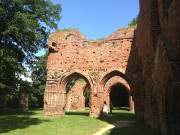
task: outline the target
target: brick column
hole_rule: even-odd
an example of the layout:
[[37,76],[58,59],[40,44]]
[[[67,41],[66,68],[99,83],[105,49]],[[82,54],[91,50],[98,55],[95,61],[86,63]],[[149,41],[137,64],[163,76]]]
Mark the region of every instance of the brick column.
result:
[[103,92],[102,92],[100,87],[96,85],[92,90],[90,94],[90,116],[93,117],[99,117],[101,113],[102,107],[103,103],[102,105],[103,99]]
[[62,87],[60,87],[56,84],[50,84],[48,85],[47,83],[47,85],[44,98],[44,114],[48,116],[56,116],[54,115],[60,116],[64,116],[64,112],[66,101],[66,92],[63,91]]
[[134,109],[134,101],[132,95],[129,95],[129,101],[130,111],[134,113],[135,112]]

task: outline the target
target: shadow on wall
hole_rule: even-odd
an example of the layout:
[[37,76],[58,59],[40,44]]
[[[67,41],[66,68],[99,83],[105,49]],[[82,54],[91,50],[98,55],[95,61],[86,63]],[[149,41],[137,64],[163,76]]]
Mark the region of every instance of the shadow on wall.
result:
[[134,32],[134,37],[132,41],[132,44],[130,53],[127,66],[125,75],[127,76],[130,81],[131,86],[133,90],[132,96],[134,101],[135,112],[137,120],[143,120],[143,101],[142,96],[138,96],[141,95],[144,93],[143,88],[144,83],[143,85],[141,78],[142,74],[142,70],[140,60],[138,62],[138,56],[136,42],[136,29]]
[[7,133],[13,130],[19,129],[23,129],[28,127],[32,125],[37,125],[42,123],[43,122],[49,122],[49,120],[42,120],[38,118],[33,118],[32,116],[36,114],[36,113],[31,111],[25,112],[20,112],[12,110],[6,110],[0,113],[0,134],[3,133]]

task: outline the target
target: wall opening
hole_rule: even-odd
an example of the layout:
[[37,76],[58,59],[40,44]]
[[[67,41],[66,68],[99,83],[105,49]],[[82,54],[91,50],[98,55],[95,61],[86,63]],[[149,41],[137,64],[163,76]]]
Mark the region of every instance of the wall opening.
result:
[[124,85],[117,83],[119,84],[116,84],[112,86],[111,86],[110,90],[111,88],[110,92],[109,97],[110,95],[110,102],[112,103],[113,107],[123,108],[126,107],[126,108],[129,107],[129,96],[128,92],[125,87],[126,86],[122,86]]
[[77,73],[74,73],[66,77],[65,82],[66,100],[65,110],[66,112],[77,111],[81,111],[88,110],[87,113],[89,110],[90,106],[89,102],[91,101],[89,100],[90,94],[90,84],[87,78],[81,74]]
[[122,109],[131,110],[129,111],[134,112],[134,102],[132,93],[133,91],[130,86],[129,80],[124,74],[119,71],[116,70],[109,73],[104,76],[101,82],[104,93],[103,98],[106,103],[107,101],[107,104],[110,110],[113,109],[110,107],[119,107],[117,108],[112,108],[115,109]]

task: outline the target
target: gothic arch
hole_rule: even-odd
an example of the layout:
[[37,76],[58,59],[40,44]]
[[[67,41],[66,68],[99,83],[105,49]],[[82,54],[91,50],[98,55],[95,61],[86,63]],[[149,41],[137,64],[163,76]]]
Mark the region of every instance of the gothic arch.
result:
[[121,72],[117,70],[113,70],[107,73],[102,77],[100,82],[101,88],[104,94],[103,96],[103,100],[107,102],[108,104],[110,101],[109,96],[110,90],[111,92],[111,87],[116,84],[118,84],[118,83],[123,85],[123,87],[124,85],[127,91],[128,91],[129,99],[130,111],[133,112],[134,112],[134,106],[133,95],[132,97],[133,90],[130,88],[132,88],[129,82],[130,82],[130,81],[126,75]]
[[129,85],[131,87],[132,87],[131,84],[131,82],[128,78],[122,71],[116,70],[111,70],[107,72],[106,73],[106,74],[101,77],[100,82],[101,85],[105,86],[105,85],[109,79],[110,79],[115,76],[118,76],[125,80]]
[[[71,70],[73,71],[64,73],[62,78],[60,82],[61,87],[60,88],[62,89],[66,96],[65,97],[65,105],[66,111],[68,111],[72,109],[74,110],[76,108],[81,109],[79,108],[84,109],[85,105],[85,101],[83,93],[84,93],[84,89],[88,84],[89,90],[89,95],[90,93],[89,98],[90,98],[89,101],[89,106],[91,109],[91,97],[90,99],[91,92],[93,89],[93,85],[92,81],[88,75],[88,74],[83,73],[82,71],[76,70]],[[82,79],[86,82],[86,85],[82,86],[83,84],[80,86],[80,89],[73,89],[73,91],[70,90],[72,90],[71,88],[69,89],[70,91],[67,91],[67,86],[68,82],[70,82],[73,78]]]
[[120,84],[124,86],[129,94],[131,94],[132,90],[131,87],[130,87],[128,82],[123,78],[119,76],[115,76],[111,78],[106,82],[105,86],[105,90],[109,91],[107,92],[110,93],[110,90],[112,89],[110,89],[113,85]]
[[64,73],[64,74],[60,82],[60,84],[62,87],[65,93],[66,93],[65,88],[67,84],[70,79],[76,76],[78,76],[85,80],[87,83],[88,85],[89,83],[90,89],[91,91],[93,88],[93,84],[92,80],[89,76],[89,75],[86,74],[81,71],[77,70],[71,70],[73,71],[69,72]]

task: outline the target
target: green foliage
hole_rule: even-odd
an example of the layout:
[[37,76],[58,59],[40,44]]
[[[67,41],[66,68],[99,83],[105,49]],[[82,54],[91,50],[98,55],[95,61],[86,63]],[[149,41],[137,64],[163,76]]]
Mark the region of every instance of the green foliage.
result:
[[31,91],[31,83],[30,83],[27,81],[19,80],[18,83],[17,88],[12,91],[11,92],[11,93],[6,94],[6,107],[15,109],[19,108],[19,103],[20,101],[19,96],[20,98],[20,93],[23,92],[30,93]]
[[[47,48],[47,39],[51,28],[57,28],[57,22],[60,18],[60,13],[61,9],[60,5],[54,4],[49,0],[0,0],[0,74],[0,103],[5,102],[1,100],[7,94],[11,94],[17,91],[17,86],[21,81],[20,76],[26,72],[24,66],[31,65],[35,58],[35,53],[39,50],[43,48]],[[3,107],[1,103],[0,108]]]
[[137,18],[133,18],[132,20],[128,25],[129,27],[136,26],[137,26],[137,20],[138,22]]
[[49,34],[49,28],[57,28],[57,22],[60,18],[59,14],[60,10],[61,10],[59,5],[55,4],[54,4],[49,0],[1,0],[0,5],[0,11],[1,9],[0,16],[0,44],[6,46],[14,47],[15,46],[20,52],[24,54],[24,59],[28,62],[32,60],[32,56],[33,58],[35,53],[41,48],[47,48],[47,38]]
[[39,59],[38,60],[34,62],[32,69],[32,76],[31,74],[33,83],[32,85],[32,89],[29,96],[30,102],[29,101],[30,107],[42,107],[43,105],[44,89],[45,91],[46,78],[47,74],[46,69],[47,59],[48,53],[47,53],[43,56],[39,57]]

